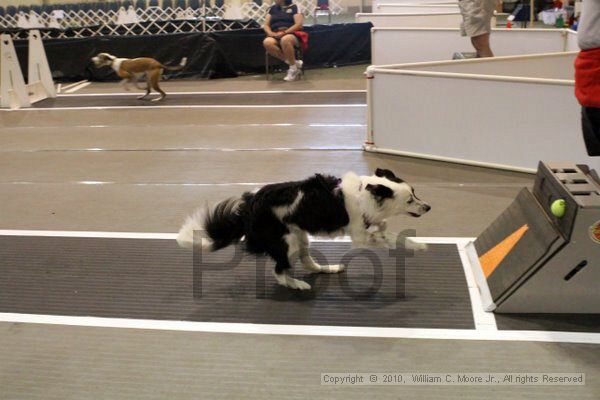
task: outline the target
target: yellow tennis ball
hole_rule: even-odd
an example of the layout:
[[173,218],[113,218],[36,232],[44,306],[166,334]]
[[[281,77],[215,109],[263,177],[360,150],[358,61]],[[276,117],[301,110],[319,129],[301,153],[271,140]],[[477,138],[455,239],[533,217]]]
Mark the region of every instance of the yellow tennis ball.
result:
[[553,215],[559,218],[561,218],[565,215],[566,209],[566,204],[565,200],[561,199],[554,201],[551,205],[551,211]]

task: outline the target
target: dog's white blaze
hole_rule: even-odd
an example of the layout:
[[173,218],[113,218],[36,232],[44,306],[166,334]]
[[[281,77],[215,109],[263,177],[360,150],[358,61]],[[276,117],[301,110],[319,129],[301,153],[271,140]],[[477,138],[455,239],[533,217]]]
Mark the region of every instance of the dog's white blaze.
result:
[[283,206],[275,207],[274,206],[272,210],[276,217],[281,221],[287,216],[292,214],[295,211],[303,197],[303,192],[299,191],[295,199],[291,204]]

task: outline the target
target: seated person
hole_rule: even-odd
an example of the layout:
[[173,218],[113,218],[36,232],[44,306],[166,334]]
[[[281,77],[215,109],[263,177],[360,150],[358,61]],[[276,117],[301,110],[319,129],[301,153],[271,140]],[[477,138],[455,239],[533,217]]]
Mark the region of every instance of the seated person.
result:
[[292,0],[275,0],[275,4],[270,8],[265,21],[264,30],[267,36],[263,42],[266,51],[271,55],[285,62],[289,67],[287,74],[284,79],[286,81],[293,81],[297,78],[301,71],[302,65],[302,61],[295,59],[295,47],[299,47],[300,43],[298,37],[293,33],[301,30],[303,26],[303,16],[298,6],[292,3]]

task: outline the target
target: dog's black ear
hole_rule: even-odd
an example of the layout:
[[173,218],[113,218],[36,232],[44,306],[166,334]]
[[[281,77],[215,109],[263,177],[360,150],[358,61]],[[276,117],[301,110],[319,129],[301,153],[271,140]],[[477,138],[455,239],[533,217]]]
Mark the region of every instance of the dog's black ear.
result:
[[380,177],[395,176],[392,171],[391,171],[387,169],[377,168],[375,172],[376,177]]
[[374,174],[378,177],[382,177],[394,182],[399,183],[405,182],[403,180],[395,176],[395,175],[391,170],[385,169],[377,168]]
[[366,190],[370,192],[380,205],[386,198],[393,198],[394,194],[393,190],[388,187],[380,184],[376,185],[368,184],[367,183]]

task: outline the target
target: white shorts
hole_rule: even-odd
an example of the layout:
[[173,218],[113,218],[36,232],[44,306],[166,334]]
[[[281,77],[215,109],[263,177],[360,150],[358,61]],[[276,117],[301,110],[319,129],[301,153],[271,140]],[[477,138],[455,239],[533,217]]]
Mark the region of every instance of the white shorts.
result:
[[461,35],[464,36],[474,37],[489,33],[491,32],[491,22],[497,2],[496,0],[459,0],[458,2],[461,13],[463,17],[463,22],[461,25]]

